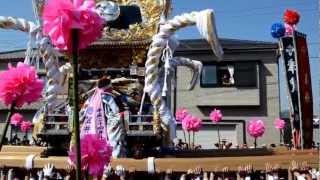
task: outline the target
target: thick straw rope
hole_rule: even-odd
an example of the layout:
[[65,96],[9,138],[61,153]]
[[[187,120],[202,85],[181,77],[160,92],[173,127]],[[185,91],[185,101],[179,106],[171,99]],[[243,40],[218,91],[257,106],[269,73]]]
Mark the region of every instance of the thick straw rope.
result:
[[[53,108],[56,103],[56,95],[66,90],[62,88],[63,75],[67,74],[70,68],[68,66],[64,66],[59,71],[59,64],[58,60],[59,52],[54,48],[50,42],[49,38],[41,36],[40,28],[36,26],[33,22],[20,18],[6,17],[0,16],[0,28],[7,29],[18,30],[24,32],[29,33],[31,38],[35,38],[37,42],[36,43],[39,49],[47,71],[48,83],[46,99],[48,106],[49,110]],[[28,60],[24,62],[29,62]]]
[[7,17],[0,16],[0,28],[7,29],[18,30],[23,32],[27,32],[28,33],[35,28],[36,25],[32,22],[21,18]]
[[40,42],[40,52],[45,65],[45,67],[47,70],[46,74],[48,78],[48,85],[46,90],[47,96],[46,101],[47,99],[47,103],[48,111],[52,111],[57,103],[57,95],[60,94],[64,94],[66,90],[63,86],[63,83],[66,75],[70,72],[71,68],[70,64],[66,64],[60,67],[59,62],[59,52],[55,49],[51,43],[49,38],[47,37],[43,37]]
[[[213,18],[213,14],[212,10],[205,10],[198,12],[192,12],[188,14],[183,14],[179,16],[175,16],[172,20],[168,20],[168,21],[160,25],[158,34],[153,37],[153,41],[151,45],[147,55],[146,68],[145,87],[144,91],[148,93],[150,97],[151,103],[153,104],[155,112],[159,112],[161,120],[163,125],[167,126],[171,126],[170,129],[173,128],[171,131],[175,131],[175,124],[172,114],[168,108],[167,108],[165,100],[161,97],[162,91],[161,84],[161,80],[159,81],[160,70],[159,66],[160,58],[163,52],[166,47],[171,36],[179,29],[184,27],[193,25],[197,25],[201,35],[205,37],[211,46],[215,54],[219,60],[221,59],[223,54],[222,49],[218,41],[215,40],[217,35],[215,30]],[[171,139],[175,138],[175,132],[170,132]],[[207,19],[211,17],[210,21]],[[204,23],[203,20],[207,20]]]

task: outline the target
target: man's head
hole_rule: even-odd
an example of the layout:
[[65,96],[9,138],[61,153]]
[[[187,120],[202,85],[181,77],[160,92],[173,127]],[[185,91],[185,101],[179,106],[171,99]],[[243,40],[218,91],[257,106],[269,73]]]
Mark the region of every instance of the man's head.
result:
[[99,79],[97,84],[98,88],[103,89],[107,89],[111,87],[111,81],[109,77],[105,76],[103,76],[103,77]]

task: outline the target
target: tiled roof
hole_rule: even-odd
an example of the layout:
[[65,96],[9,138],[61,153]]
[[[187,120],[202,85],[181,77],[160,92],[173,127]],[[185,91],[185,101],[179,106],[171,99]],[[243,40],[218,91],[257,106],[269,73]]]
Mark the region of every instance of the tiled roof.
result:
[[8,51],[4,52],[0,52],[0,58],[1,60],[5,59],[9,60],[16,59],[24,59],[25,57],[25,51],[27,50],[23,49],[19,49],[21,50]]
[[[255,41],[250,40],[228,39],[224,38],[220,38],[220,42],[224,50],[228,50],[247,49],[267,49],[265,48],[278,49],[278,44],[273,42]],[[124,41],[108,41],[101,39],[92,44],[89,48],[95,48],[103,46],[107,46],[110,48],[127,48],[139,46],[146,46],[152,42],[148,40],[144,41],[122,42]],[[210,48],[208,43],[203,39],[187,39],[185,40],[180,40],[180,45],[176,51],[195,50],[209,50]],[[10,51],[4,52],[0,52],[0,60],[7,59],[7,60],[20,59],[24,59],[25,55],[25,49],[21,49],[19,50]]]
[[[219,39],[222,46],[224,50],[238,50],[263,49],[278,49],[278,44],[273,42],[256,41],[246,40],[230,39],[223,38]],[[181,51],[200,50],[210,50],[210,47],[206,40],[202,39],[187,39],[185,40],[180,40],[180,46],[178,47],[176,51]]]

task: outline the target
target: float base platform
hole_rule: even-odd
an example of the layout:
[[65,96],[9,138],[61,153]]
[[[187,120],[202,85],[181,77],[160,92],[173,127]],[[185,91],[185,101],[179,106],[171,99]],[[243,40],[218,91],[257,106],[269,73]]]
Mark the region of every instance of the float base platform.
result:
[[[176,172],[185,171],[191,168],[198,166],[202,167],[204,171],[213,171],[225,167],[229,167],[229,170],[237,170],[239,165],[252,164],[255,170],[265,170],[265,163],[279,164],[281,168],[286,169],[291,165],[291,161],[294,160],[298,162],[306,161],[312,168],[319,168],[319,150],[294,150],[290,151],[283,149],[273,149],[273,150],[273,155],[255,156],[246,156],[243,154],[238,157],[228,157],[228,154],[224,157],[217,157],[177,158],[155,158],[155,168],[159,171],[166,171],[167,169],[171,169]],[[51,163],[58,169],[66,169],[68,165],[67,157],[59,157],[51,156],[47,158],[41,158],[40,153],[46,148],[38,147],[16,146],[4,146],[0,154],[0,166],[13,167],[20,167],[24,169],[26,157],[31,154],[35,155],[34,161],[34,168],[43,168],[45,164]],[[137,171],[147,171],[147,159],[141,159],[121,158],[112,160],[112,166],[121,165],[127,169],[133,168]]]

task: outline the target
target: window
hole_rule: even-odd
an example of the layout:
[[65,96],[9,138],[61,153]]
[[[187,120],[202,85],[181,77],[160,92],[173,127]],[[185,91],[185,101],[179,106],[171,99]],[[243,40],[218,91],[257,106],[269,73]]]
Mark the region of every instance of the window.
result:
[[204,64],[203,69],[201,75],[200,86],[203,87],[236,87],[234,86],[241,87],[255,87],[257,84],[257,76],[258,64],[254,62],[242,62],[240,63],[234,63]]
[[201,85],[205,85],[212,86],[217,85],[217,66],[213,65],[209,65],[211,66],[204,66],[203,69],[201,77]]
[[203,70],[201,76],[201,83],[200,81],[201,87],[210,87],[229,86],[234,86],[235,82],[233,77],[234,75],[234,65],[232,64],[228,64],[230,65],[223,64],[225,65],[204,65]]
[[235,83],[237,87],[255,87],[257,86],[258,74],[258,63],[247,62],[243,62],[241,63],[236,63],[235,66],[235,73],[234,75],[235,79]]

